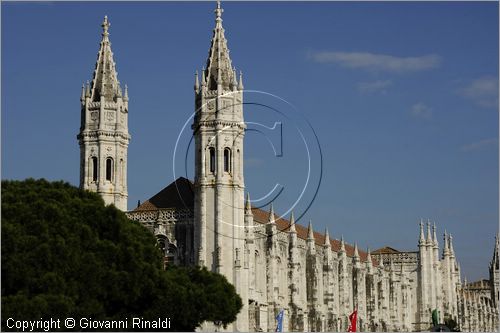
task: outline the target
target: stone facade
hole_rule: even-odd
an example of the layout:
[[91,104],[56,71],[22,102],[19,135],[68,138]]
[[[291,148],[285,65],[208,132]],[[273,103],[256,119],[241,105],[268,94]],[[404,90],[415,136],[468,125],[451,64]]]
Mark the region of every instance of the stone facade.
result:
[[[199,265],[224,275],[236,288],[244,305],[236,321],[227,329],[237,331],[273,331],[276,327],[276,315],[284,309],[284,331],[346,331],[349,325],[348,316],[354,309],[358,309],[358,330],[363,331],[413,331],[428,330],[432,327],[431,314],[434,309],[440,313],[440,323],[452,319],[464,330],[494,331],[498,324],[498,239],[490,271],[490,280],[478,286],[461,282],[459,265],[453,247],[452,235],[444,234],[442,252],[438,245],[436,225],[420,223],[420,232],[416,242],[419,250],[403,252],[387,247],[371,252],[363,251],[340,240],[331,238],[327,229],[324,233],[314,232],[311,221],[307,228],[295,223],[293,212],[289,220],[277,217],[272,206],[266,211],[251,206],[249,195],[244,199],[243,149],[245,129],[243,114],[243,80],[232,65],[222,23],[222,9],[219,2],[216,9],[216,22],[206,67],[196,76],[194,85],[196,114],[192,126],[195,144],[195,169],[194,182],[181,177],[127,214],[129,218],[140,222],[157,236],[158,246],[165,252],[165,264]],[[93,82],[82,90],[82,126],[79,138],[82,151],[81,187],[102,193],[106,202],[126,210],[126,150],[129,138],[126,123],[128,109],[126,89],[122,97],[117,78],[107,33],[109,25],[105,18],[103,38]],[[125,169],[114,169],[112,180],[106,180],[105,173],[99,171],[96,180],[89,164],[95,156],[99,160],[98,171],[105,167],[101,164],[107,157],[125,162]],[[111,111],[116,113],[114,123],[104,114]],[[217,329],[207,324],[202,329]],[[94,122],[92,112],[98,112]]]

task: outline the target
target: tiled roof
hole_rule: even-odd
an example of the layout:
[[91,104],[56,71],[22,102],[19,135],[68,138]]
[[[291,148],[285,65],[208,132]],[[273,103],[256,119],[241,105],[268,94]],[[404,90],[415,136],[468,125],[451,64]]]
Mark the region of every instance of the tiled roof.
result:
[[[259,223],[264,224],[268,223],[269,219],[269,212],[263,210],[258,208],[252,208],[253,217],[255,222]],[[278,230],[288,232],[290,227],[290,221],[286,219],[280,218],[275,213],[275,222]],[[308,228],[297,223],[295,225],[297,237],[302,239],[307,240],[308,232]],[[319,245],[323,245],[325,240],[325,234],[314,231],[313,234],[314,234],[315,244]],[[341,244],[340,240],[334,239],[330,239],[330,243],[332,248],[336,253],[340,251]],[[354,247],[344,242],[347,257],[354,257]],[[367,253],[358,249],[358,251],[361,261],[365,262],[367,258]],[[378,266],[378,262],[372,257],[373,266]]]
[[192,182],[186,178],[180,177],[174,182],[173,182],[149,199],[137,207],[134,211],[141,211],[167,208],[188,209],[192,209],[194,205],[194,186]]
[[[194,205],[194,184],[186,178],[180,177],[149,199],[137,207],[134,211],[147,211],[159,209],[171,208],[184,209],[184,208],[193,209]],[[269,219],[269,212],[253,207],[252,211],[255,222],[263,224],[267,223]],[[286,232],[290,229],[290,221],[286,219],[280,218],[275,214],[276,224],[278,230]],[[308,233],[308,228],[296,223],[295,225],[297,237],[306,240]],[[325,235],[321,233],[314,231],[314,237],[316,245],[323,245],[325,240]],[[336,252],[340,251],[341,242],[336,239],[330,239],[331,248]],[[354,257],[354,247],[344,242],[347,257]],[[358,251],[361,261],[365,262],[367,258],[367,253],[358,249]],[[372,257],[373,266],[377,266],[378,262]],[[398,251],[393,249],[391,250]]]
[[386,246],[386,247],[381,248],[376,250],[371,253],[373,254],[391,254],[400,253],[402,252],[391,247]]

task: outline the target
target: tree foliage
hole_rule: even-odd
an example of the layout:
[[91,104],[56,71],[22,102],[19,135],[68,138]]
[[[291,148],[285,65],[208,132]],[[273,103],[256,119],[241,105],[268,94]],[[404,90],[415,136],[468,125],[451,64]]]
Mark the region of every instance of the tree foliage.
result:
[[28,179],[24,181],[2,181],[2,268],[2,330],[6,329],[5,320],[10,317],[22,320],[31,320],[43,318],[92,318],[96,320],[122,320],[126,318],[139,317],[152,320],[167,317],[171,318],[171,330],[193,330],[204,321],[218,321],[224,325],[234,321],[241,306],[241,300],[234,288],[223,276],[209,272],[205,269],[172,267],[166,270],[162,270],[162,259],[153,235],[138,223],[128,220],[124,214],[113,206],[105,206],[103,200],[97,194],[77,189],[67,183]]

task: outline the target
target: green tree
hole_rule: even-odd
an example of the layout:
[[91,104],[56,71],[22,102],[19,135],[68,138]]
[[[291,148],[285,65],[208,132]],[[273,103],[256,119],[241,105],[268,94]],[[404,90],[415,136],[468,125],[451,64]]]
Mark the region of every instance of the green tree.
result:
[[138,223],[128,220],[124,214],[113,206],[105,206],[100,196],[74,187],[67,183],[28,179],[24,181],[2,181],[2,268],[2,330],[6,330],[6,319],[10,317],[22,320],[31,320],[50,317],[61,318],[65,317],[121,320],[138,316],[146,319],[171,318],[171,330],[193,330],[204,321],[217,321],[225,325],[233,321],[241,308],[241,300],[234,288],[223,276],[209,272],[205,269],[172,267],[165,271],[162,267],[162,259],[153,235]]

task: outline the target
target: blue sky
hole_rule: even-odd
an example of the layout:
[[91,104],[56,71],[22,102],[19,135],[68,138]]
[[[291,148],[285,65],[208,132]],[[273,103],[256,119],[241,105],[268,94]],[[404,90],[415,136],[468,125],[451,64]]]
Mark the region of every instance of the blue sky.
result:
[[[278,182],[286,188],[274,206],[278,213],[285,213],[302,187],[307,169],[305,150],[295,129],[301,128],[311,148],[311,185],[294,210],[303,214],[302,225],[311,218],[316,229],[328,227],[331,236],[374,249],[387,245],[402,250],[416,250],[420,217],[436,221],[440,236],[445,229],[453,234],[455,250],[465,276],[470,280],[486,277],[498,222],[498,2],[391,2],[377,3],[355,2],[255,2],[225,2],[223,17],[233,64],[243,71],[245,88],[278,95],[296,108],[268,95],[247,93],[245,101],[266,103],[287,114],[301,115],[285,121],[266,109],[248,105],[245,109],[245,119],[270,125],[275,121],[283,121],[283,157],[275,158],[265,138],[248,132],[245,147],[245,181],[252,198],[265,195],[270,185]],[[129,128],[132,138],[129,148],[129,208],[150,197],[173,180],[172,159],[176,140],[182,127],[193,111],[193,73],[205,64],[214,24],[214,2],[95,3],[28,3],[2,2],[2,179],[46,178],[52,180],[63,179],[78,186],[79,168],[79,150],[76,135],[79,129],[80,113],[79,95],[82,82],[91,79],[99,44],[103,16],[108,15],[111,23],[110,36],[121,84],[128,84],[130,99]],[[307,212],[319,179],[320,155],[309,123],[317,137],[322,153],[322,179],[316,198]],[[276,132],[268,135],[274,141]]]

